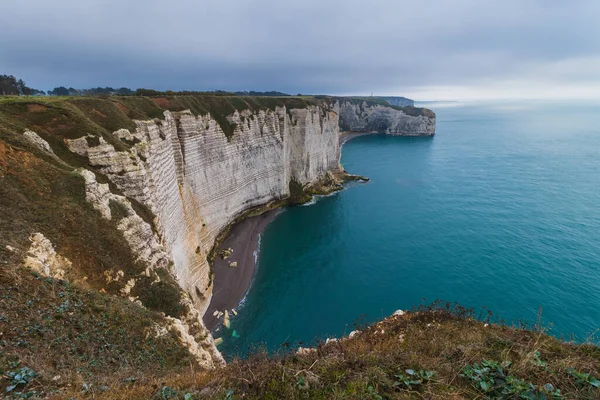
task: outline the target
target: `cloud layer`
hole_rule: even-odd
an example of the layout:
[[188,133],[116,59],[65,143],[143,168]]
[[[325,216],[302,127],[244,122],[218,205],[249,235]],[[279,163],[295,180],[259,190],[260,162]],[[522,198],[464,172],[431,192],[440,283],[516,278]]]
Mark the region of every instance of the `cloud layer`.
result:
[[32,86],[45,89],[60,85],[77,87],[120,86],[181,90],[279,90],[292,93],[366,94],[397,94],[430,99],[557,96],[580,97],[600,96],[600,2],[593,0],[570,2],[551,0],[508,0],[483,2],[479,0],[435,0],[422,2],[391,0],[305,0],[301,2],[262,0],[173,0],[169,2],[152,0],[97,0],[75,1],[20,0],[6,3],[0,16],[0,72],[18,75]]

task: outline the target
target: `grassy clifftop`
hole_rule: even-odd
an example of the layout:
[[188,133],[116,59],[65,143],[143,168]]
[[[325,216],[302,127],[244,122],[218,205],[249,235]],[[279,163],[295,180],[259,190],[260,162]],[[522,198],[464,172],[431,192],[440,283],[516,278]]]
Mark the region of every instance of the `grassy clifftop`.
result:
[[38,133],[63,155],[72,161],[74,157],[64,152],[63,138],[77,138],[86,133],[103,137],[120,149],[127,145],[113,138],[108,134],[122,128],[135,129],[134,120],[162,119],[164,110],[181,111],[188,109],[196,115],[209,113],[220,125],[227,136],[232,134],[233,127],[225,117],[238,110],[273,110],[277,107],[284,106],[288,109],[303,108],[312,105],[330,106],[334,101],[344,101],[356,104],[380,105],[400,110],[411,116],[435,116],[430,110],[423,108],[391,106],[385,100],[371,97],[333,97],[329,96],[269,97],[200,95],[167,95],[154,97],[125,96],[101,97],[0,97],[0,131],[7,129],[18,130],[31,129]]
[[9,129],[21,131],[28,129],[34,130],[51,144],[53,148],[57,147],[65,157],[72,161],[74,157],[64,153],[63,139],[80,137],[87,133],[103,137],[118,148],[127,147],[124,143],[112,139],[110,133],[122,128],[135,129],[134,120],[162,119],[164,110],[181,111],[188,109],[196,115],[209,113],[220,125],[227,136],[231,135],[233,128],[225,118],[237,110],[273,110],[279,106],[285,106],[289,109],[302,108],[320,103],[311,98],[283,97],[252,97],[199,95],[195,96],[174,96],[146,97],[131,96],[117,97],[37,97],[33,98],[13,97],[0,97],[0,129]]

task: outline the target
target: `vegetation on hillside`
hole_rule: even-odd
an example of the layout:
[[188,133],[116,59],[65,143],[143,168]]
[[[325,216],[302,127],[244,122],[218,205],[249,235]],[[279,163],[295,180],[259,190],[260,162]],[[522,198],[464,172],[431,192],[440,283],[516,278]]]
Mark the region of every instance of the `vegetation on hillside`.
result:
[[[257,350],[246,359],[233,360],[223,369],[212,371],[198,371],[191,368],[182,369],[172,356],[162,363],[151,358],[163,353],[142,351],[142,356],[125,350],[116,363],[107,359],[109,352],[104,350],[91,353],[67,350],[62,358],[81,366],[78,373],[68,374],[57,383],[52,380],[53,370],[36,370],[26,357],[20,356],[18,364],[6,364],[4,385],[10,386],[13,382],[6,372],[28,367],[37,374],[29,383],[21,384],[18,389],[61,393],[56,398],[91,398],[116,400],[137,399],[445,399],[597,399],[600,395],[600,348],[590,344],[568,344],[548,335],[538,326],[530,328],[503,326],[475,319],[472,310],[446,305],[437,305],[430,307],[421,307],[403,315],[394,315],[368,327],[358,326],[361,331],[352,337],[320,344],[315,348],[298,353],[293,349],[284,348],[276,355]],[[19,334],[32,342],[21,348],[13,338],[13,348],[21,351],[40,342],[35,337],[37,330],[22,328],[12,338]],[[38,283],[59,293],[66,290],[60,283],[43,281]],[[154,372],[146,365],[136,372],[127,366],[148,360],[157,368]],[[56,303],[42,311],[53,316],[60,312],[60,298]],[[81,346],[82,335],[73,335],[69,343],[75,350]],[[137,351],[146,344],[135,345],[126,340],[121,346],[130,346]],[[37,302],[28,306],[26,302],[19,305],[28,311],[40,306]],[[92,301],[108,307],[112,305],[99,298]],[[86,305],[91,300],[85,299],[81,307],[94,311]],[[100,374],[97,370],[96,362],[105,367]],[[8,317],[5,324],[16,323]],[[95,340],[100,333],[91,333]],[[128,365],[121,370],[119,363]]]
[[284,105],[288,109],[301,108],[322,103],[310,98],[284,97],[266,97],[206,95],[202,96],[186,95],[173,95],[171,96],[145,97],[132,96],[96,97],[41,97],[33,99],[14,97],[0,97],[0,125],[10,128],[22,130],[26,128],[31,129],[38,133],[71,162],[75,163],[77,156],[65,153],[64,138],[75,138],[87,134],[103,137],[118,148],[124,148],[127,144],[112,137],[111,132],[121,128],[136,129],[133,120],[146,120],[163,117],[164,110],[177,111],[189,110],[196,115],[209,113],[219,124],[226,136],[231,137],[235,126],[229,122],[226,117],[234,112],[247,109],[254,110],[273,110]]
[[127,300],[84,289],[60,280],[45,278],[22,267],[15,267],[11,264],[0,267],[0,374],[2,378],[0,389],[10,398],[43,398],[54,393],[57,398],[65,398],[60,394],[68,390],[76,397],[90,396],[124,382],[133,382],[140,376],[179,371],[190,366],[192,359],[173,334],[160,330],[160,325],[165,325],[164,317]]

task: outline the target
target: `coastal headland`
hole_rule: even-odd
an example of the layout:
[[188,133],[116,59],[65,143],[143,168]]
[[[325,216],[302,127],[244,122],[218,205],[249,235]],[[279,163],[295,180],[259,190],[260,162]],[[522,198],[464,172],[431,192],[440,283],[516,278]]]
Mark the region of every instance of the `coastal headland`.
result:
[[[0,131],[4,165],[15,160],[4,186],[5,198],[13,199],[3,207],[3,215],[22,215],[20,222],[2,227],[2,236],[8,238],[6,258],[17,262],[30,253],[31,265],[43,264],[43,273],[123,298],[165,315],[165,329],[174,333],[202,367],[213,368],[224,362],[202,320],[214,296],[216,309],[233,307],[246,290],[253,274],[253,255],[258,235],[267,221],[235,229],[232,258],[244,253],[244,258],[218,276],[223,266],[216,252],[234,223],[249,215],[247,211],[267,206],[309,202],[312,195],[339,190],[348,179],[362,179],[348,175],[340,165],[340,132],[345,129],[362,132],[381,132],[397,135],[434,135],[435,115],[428,109],[394,106],[378,98],[314,96],[261,97],[201,94],[155,93],[151,96],[71,97],[3,97],[0,101]],[[79,221],[95,221],[96,230],[68,222],[67,215],[77,215]],[[40,198],[40,184],[53,189]],[[44,263],[50,259],[62,260],[47,268]],[[27,179],[32,175],[40,182],[33,186]],[[40,210],[54,209],[39,219]],[[26,200],[14,201],[23,194]]]

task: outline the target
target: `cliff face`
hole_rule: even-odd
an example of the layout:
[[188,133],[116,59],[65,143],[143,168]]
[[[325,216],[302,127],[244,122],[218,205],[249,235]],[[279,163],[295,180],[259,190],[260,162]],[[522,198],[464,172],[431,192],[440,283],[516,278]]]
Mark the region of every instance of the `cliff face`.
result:
[[186,111],[177,113],[166,111],[164,121],[137,121],[137,131],[120,130],[113,134],[134,144],[129,151],[117,151],[112,145],[101,140],[97,146],[90,146],[85,137],[69,141],[71,150],[87,156],[91,165],[99,169],[127,196],[147,206],[154,213],[157,233],[173,263],[173,272],[182,288],[186,290],[201,313],[207,308],[211,294],[211,275],[207,256],[219,233],[245,210],[288,196],[291,180],[303,185],[316,181],[328,172],[340,170],[338,113],[317,105],[306,108],[288,110],[284,107],[268,110],[235,112],[227,117],[230,124],[235,127],[231,139],[227,138],[219,124],[210,114],[195,116]]
[[393,107],[372,103],[365,101],[353,101],[343,100],[338,103],[339,111],[340,127],[343,131],[360,132],[377,132],[395,135],[412,136],[431,136],[435,134],[435,115],[431,110],[408,107]]
[[[24,259],[40,252],[30,244],[32,237],[48,238],[43,260],[34,264],[74,284],[124,297],[151,310],[165,313],[162,329],[171,333],[201,366],[209,368],[222,364],[222,358],[201,319],[212,296],[212,275],[208,259],[214,243],[227,226],[250,209],[290,197],[296,197],[301,186],[312,192],[328,191],[337,186],[344,173],[340,165],[339,129],[409,134],[433,134],[435,119],[429,110],[391,107],[381,100],[377,102],[352,99],[341,101],[332,97],[314,98],[245,98],[210,96],[181,96],[160,98],[70,99],[17,100],[0,103],[0,154],[0,172],[8,168],[9,174],[4,174],[4,203],[0,202],[0,211],[17,217],[12,223],[0,224],[0,233],[11,240],[0,244],[10,250],[10,260]],[[56,272],[47,261],[69,259]]]
[[399,96],[390,96],[388,97],[377,97],[380,99],[384,100],[393,106],[414,106],[414,100],[407,98]]

